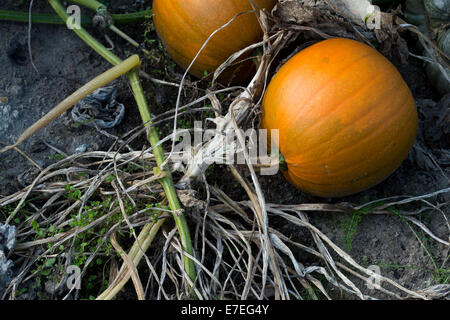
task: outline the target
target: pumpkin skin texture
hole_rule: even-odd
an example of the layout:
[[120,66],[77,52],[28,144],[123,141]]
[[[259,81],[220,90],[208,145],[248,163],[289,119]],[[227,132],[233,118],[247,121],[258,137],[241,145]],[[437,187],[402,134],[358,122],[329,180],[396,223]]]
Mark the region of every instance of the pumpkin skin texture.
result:
[[[158,35],[170,55],[179,66],[186,70],[204,43],[213,32],[231,20],[235,15],[252,9],[250,2],[246,0],[153,0],[154,24]],[[216,33],[209,41],[190,70],[191,74],[199,78],[204,77],[204,71],[213,72],[234,53],[254,43],[262,40],[263,33],[254,12],[249,12],[241,15],[235,19],[227,26]],[[247,78],[254,69],[252,61],[247,60],[237,64],[232,73],[229,69],[225,78],[230,78],[237,73],[241,78]],[[278,0],[253,0],[260,7],[270,11]],[[245,54],[241,58],[246,59]]]
[[275,75],[268,86],[262,102],[263,112],[261,126],[266,129],[279,129],[279,149],[286,161],[287,169],[283,173],[292,184],[309,194],[322,197],[340,197],[360,192],[373,186],[386,178],[402,163],[414,143],[417,134],[418,118],[415,103],[411,92],[398,71],[387,59],[374,49],[357,41],[346,39],[330,39],[315,44],[303,50],[287,61]]

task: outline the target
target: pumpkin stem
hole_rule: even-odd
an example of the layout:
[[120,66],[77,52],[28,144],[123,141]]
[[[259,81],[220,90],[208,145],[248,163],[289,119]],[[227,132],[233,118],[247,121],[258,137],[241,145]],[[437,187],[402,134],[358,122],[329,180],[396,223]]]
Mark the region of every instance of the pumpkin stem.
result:
[[[151,9],[146,9],[148,10],[137,12],[132,13],[116,14],[110,14],[115,24],[124,24],[129,23],[140,22],[144,21],[147,17],[151,16]],[[4,10],[0,10],[0,21],[29,22],[29,12],[23,12]],[[65,22],[57,15],[45,13],[33,13],[31,18],[33,23],[52,24],[65,24]],[[92,24],[92,18],[85,16],[81,16],[81,26],[88,26]]]
[[288,166],[286,161],[284,157],[281,152],[280,150],[279,152],[279,167],[282,171],[286,171],[288,170]]

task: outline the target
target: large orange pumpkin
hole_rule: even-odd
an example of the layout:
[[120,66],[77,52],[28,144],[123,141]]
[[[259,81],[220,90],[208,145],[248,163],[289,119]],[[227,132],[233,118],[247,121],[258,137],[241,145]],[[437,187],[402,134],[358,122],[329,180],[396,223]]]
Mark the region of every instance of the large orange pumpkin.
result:
[[286,62],[275,75],[268,86],[262,102],[262,127],[268,129],[279,129],[279,149],[287,164],[287,169],[284,173],[288,180],[300,189],[310,194],[325,197],[337,197],[356,193],[369,188],[382,181],[400,165],[414,144],[418,123],[417,112],[412,94],[398,71],[387,59],[374,49],[357,41],[346,39],[331,39],[322,41],[303,50]]
[[[215,34],[209,41],[190,70],[190,73],[199,78],[203,77],[205,72],[213,72],[234,53],[254,43],[262,40],[262,31],[254,12],[246,12],[253,9],[249,0],[153,0],[153,6],[154,22],[157,33],[171,56],[178,65],[186,70],[189,65],[210,35],[217,29],[229,22],[236,15],[242,13],[227,26]],[[275,6],[277,0],[252,0],[258,7],[270,10]],[[240,63],[235,66],[234,73],[247,74],[252,65],[247,59],[247,63]],[[244,70],[236,70],[237,66]]]

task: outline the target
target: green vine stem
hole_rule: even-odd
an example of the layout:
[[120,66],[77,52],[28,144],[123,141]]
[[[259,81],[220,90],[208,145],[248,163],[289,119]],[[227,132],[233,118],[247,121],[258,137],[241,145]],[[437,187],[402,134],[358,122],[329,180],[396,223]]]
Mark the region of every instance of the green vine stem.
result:
[[100,10],[106,9],[106,6],[103,4],[95,0],[69,0],[69,1],[83,6],[91,9],[97,12]]
[[[96,0],[70,0],[70,1],[84,6],[96,11],[96,14],[105,17],[113,17],[109,13],[106,6],[100,3]],[[113,23],[114,19],[111,20],[105,19],[108,28],[115,33],[121,37],[135,47],[142,50],[142,52],[147,55],[151,54],[145,49],[140,47],[140,45],[134,40],[122,31],[116,27]]]
[[[98,41],[89,34],[85,29],[81,28],[74,28],[73,31],[88,45],[110,63],[113,65],[118,65],[122,60],[114,54],[108,50]],[[48,1],[60,18],[65,22],[69,19],[69,17],[65,9],[58,0],[48,0]]]
[[145,19],[152,16],[152,10],[149,9],[147,10],[132,13],[116,14],[110,14],[113,19],[114,23],[121,24],[140,22],[144,21]]
[[286,161],[284,157],[280,151],[279,152],[279,166],[282,171],[286,171],[288,170],[288,166]]
[[[151,9],[137,13],[121,14],[111,15],[113,23],[108,26],[110,30],[118,35],[135,47],[142,51],[145,55],[150,55],[149,51],[142,47],[134,40],[114,25],[114,23],[118,24],[122,24],[142,21],[151,15]],[[19,12],[3,10],[0,10],[0,21],[29,22],[29,14],[25,12]],[[31,19],[33,23],[54,24],[65,24],[58,15],[43,13],[45,14],[33,14]],[[82,26],[87,26],[92,25],[92,19],[83,15],[80,22]]]
[[[138,68],[134,68],[127,74],[143,123],[148,129],[147,134],[147,138],[152,146],[154,147],[153,152],[159,168],[165,163],[165,156],[163,148],[159,143],[160,139],[156,127],[151,126],[151,116],[140,80]],[[193,249],[190,235],[186,220],[179,202],[170,171],[166,165],[163,169],[156,168],[156,171],[163,170],[166,174],[160,181],[162,185],[174,217],[175,222],[178,229],[184,251],[193,257]],[[76,28],[72,30],[87,44],[110,63],[116,66],[122,60],[108,50],[88,33],[82,28]],[[184,256],[185,271],[189,278],[194,282],[196,277],[195,263],[189,258]],[[48,0],[50,4],[58,15],[67,22],[68,16],[59,0]]]
[[[143,11],[131,13],[119,14],[110,14],[115,24],[121,24],[141,22],[145,20],[144,19],[152,14],[152,10],[147,10]],[[29,22],[29,12],[21,12],[4,10],[0,10],[0,21]],[[32,23],[52,24],[56,24],[61,25],[65,23],[58,15],[51,14],[45,13],[32,13]],[[81,26],[88,26],[92,24],[92,19],[86,16],[81,16]]]
[[[190,235],[187,223],[176,192],[170,170],[166,165],[161,169],[165,162],[165,156],[163,148],[159,143],[159,135],[155,126],[150,126],[148,129],[147,137],[151,145],[155,146],[153,151],[158,167],[154,169],[155,176],[163,171],[167,174],[160,180],[161,185],[162,185],[174,217],[175,222],[179,233],[184,251],[193,257],[193,249]],[[151,115],[142,88],[137,67],[128,73],[129,80],[132,86],[132,89],[144,124],[151,124]],[[185,271],[192,281],[194,281],[196,277],[195,265],[191,259],[184,257]]]

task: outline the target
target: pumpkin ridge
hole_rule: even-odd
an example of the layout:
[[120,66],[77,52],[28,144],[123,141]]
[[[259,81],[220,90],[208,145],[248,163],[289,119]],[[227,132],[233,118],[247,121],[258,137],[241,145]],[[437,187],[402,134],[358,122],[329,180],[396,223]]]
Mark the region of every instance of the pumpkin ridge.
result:
[[[378,125],[375,130],[371,131],[368,135],[358,141],[358,143],[348,145],[339,150],[340,151],[331,156],[335,158],[340,154],[344,152],[349,152],[348,149],[357,148],[359,144],[360,144],[373,137],[374,134],[383,129],[391,123],[396,121],[399,117],[404,117],[404,114],[400,113],[396,113],[397,117],[392,117],[388,119],[392,120],[383,126]],[[346,164],[348,170],[335,171],[331,176],[340,175],[350,171],[357,171],[357,169],[361,167],[363,163],[365,163],[371,159],[371,157],[365,157],[361,160],[356,162],[361,165],[354,167],[353,163],[349,164]],[[322,162],[321,160],[315,159],[310,162]],[[408,124],[404,121],[402,129]],[[289,168],[289,162],[290,161],[286,160],[287,164]],[[323,173],[319,173],[317,176],[323,175]],[[399,132],[403,131],[400,128]],[[302,166],[307,168],[307,165]],[[331,161],[324,161],[327,162],[333,162]]]
[[[172,7],[171,12],[175,12],[179,18],[178,21],[184,24],[185,28],[178,28],[184,30],[190,30],[193,34],[197,33],[201,35],[207,39],[210,35],[209,33],[208,36],[203,28],[199,28],[197,24],[189,24],[188,19],[182,10],[177,10]],[[187,61],[187,65],[183,68],[187,68],[190,65],[197,54],[202,47],[204,43],[199,43],[199,41],[195,41],[195,44],[198,45],[198,48],[194,48],[194,55],[192,59],[187,58],[185,54],[174,48],[177,46],[172,46],[171,49],[176,52]],[[196,61],[199,65],[199,58],[202,54],[207,56],[207,48],[208,44],[210,44],[213,39],[213,36],[208,42],[208,43],[203,49]],[[211,67],[210,63],[200,63],[207,68]],[[197,67],[200,68],[200,66]]]
[[[361,139],[359,139],[357,143],[351,144],[346,147],[340,149],[334,156],[340,155],[344,152],[346,152],[348,148],[354,148],[358,146],[358,144],[360,144],[373,137],[373,135],[386,128],[386,127],[390,127],[392,123],[397,121],[400,118],[405,117],[405,115],[403,112],[399,112],[394,114],[394,116],[390,117],[387,121],[380,120],[377,124],[375,129]],[[399,133],[403,130],[398,130]],[[406,126],[406,122],[402,122],[405,124]],[[408,93],[407,90],[406,93]],[[379,125],[382,124],[384,125]]]
[[[197,33],[205,36],[203,28],[198,28],[196,24],[192,24],[188,23],[187,15],[183,14],[184,10],[178,10],[175,6],[179,4],[178,0],[176,4],[172,1],[165,0],[168,7],[161,6],[162,10],[169,11],[166,15],[170,16],[170,19],[175,20],[179,23],[183,25],[183,28],[179,26],[177,29],[185,30],[189,30],[189,34],[193,34]],[[200,44],[198,48],[194,48],[194,57],[191,59],[187,57],[185,53],[179,50],[177,46],[170,45],[164,38],[165,37],[160,37],[162,41],[166,44],[165,46],[170,55],[174,56],[178,56],[180,61],[177,61],[177,64],[184,69],[185,69],[191,64],[193,59],[197,54],[203,44]],[[207,68],[211,65],[209,63],[205,63],[199,62],[199,57],[206,52],[206,46],[197,59],[195,63],[203,65],[196,67],[203,69]],[[179,36],[177,32],[174,32],[175,36],[174,39],[175,42],[184,40]],[[195,37],[195,41],[191,41],[193,47],[199,43]]]
[[[348,195],[355,193],[356,188],[358,192],[366,190],[374,186],[379,184],[385,180],[396,170],[395,166],[394,169],[389,172],[389,174],[380,179],[373,179],[379,174],[379,170],[375,170],[371,172],[365,176],[352,182],[352,180],[347,181],[338,183],[334,182],[328,182],[330,183],[322,182],[315,182],[299,177],[292,172],[286,173],[290,176],[287,177],[289,181],[296,181],[297,187],[304,188],[310,186],[314,186],[317,188],[313,191],[310,190],[306,192],[314,196],[326,197],[340,197]],[[361,179],[365,179],[367,181],[371,181],[371,183],[365,183],[362,187],[356,183],[354,183]],[[333,186],[338,188],[329,189]]]
[[[361,139],[358,143],[350,144],[340,149],[339,152],[335,153],[332,157],[336,157],[344,152],[348,152],[348,149],[357,148],[359,144],[364,142],[369,139],[375,134],[378,133],[379,130],[384,129],[385,126],[377,126],[375,130],[371,131],[368,135]],[[363,163],[367,160],[371,159],[367,157],[362,160],[363,161],[358,161],[358,163]],[[316,162],[321,162],[320,159],[316,159],[309,161],[313,163]],[[393,117],[389,118],[391,119],[395,119],[392,122],[397,119]],[[287,159],[286,161],[289,166],[289,163]],[[354,167],[350,168],[350,169],[354,170]],[[349,163],[348,166],[352,166]],[[296,162],[292,162],[290,163],[294,163]],[[403,116],[405,115],[400,115]],[[327,161],[330,162],[332,161]],[[306,164],[305,167],[307,166]]]
[[[184,10],[176,10],[173,2],[168,1],[169,5],[173,6],[169,9],[171,16],[174,12],[177,16],[177,21],[183,24],[185,28],[178,27],[178,29],[186,30],[190,30],[189,34],[200,34],[205,40],[209,38],[212,32],[213,32],[218,28],[216,28],[209,34],[205,29],[194,23],[194,24],[189,23],[189,19]],[[206,45],[200,53],[190,71],[196,73],[194,69],[211,72],[215,70],[215,65],[214,61],[209,61],[211,60],[209,52],[210,48],[207,48],[214,42],[214,38],[219,34],[217,33],[212,37],[211,37]],[[200,37],[194,37],[195,40],[192,44],[194,54],[192,59],[188,58],[185,53],[179,50],[177,46],[173,46],[167,45],[167,49],[178,55],[185,62],[180,61],[179,65],[185,70],[190,64],[204,44],[204,41],[199,41]],[[226,47],[227,43],[222,43],[224,46],[214,46],[214,50],[219,51],[225,56],[229,56],[228,51],[233,51]],[[175,41],[183,41],[184,38],[177,36]],[[199,79],[203,76],[198,73]],[[231,19],[227,19],[227,22]],[[225,28],[220,31],[227,29]]]
[[[369,108],[368,112],[364,114],[359,118],[355,121],[361,121],[370,116],[374,113],[377,113],[381,107],[377,107],[379,108]],[[317,150],[313,148],[309,148],[308,152],[302,153],[302,156],[307,156],[316,151]],[[380,100],[384,100],[386,96],[379,96],[379,99],[376,103],[373,104],[378,105],[378,101]],[[379,123],[375,124],[376,129],[378,129],[383,120],[380,120]],[[344,148],[339,150],[339,151],[336,155],[342,153],[340,152],[346,151],[346,150],[345,146]],[[364,139],[368,138],[375,132],[373,131],[369,133],[369,135],[364,137]],[[404,116],[404,114],[402,113],[396,113],[397,117]],[[398,82],[396,87],[395,88],[402,85],[402,83]],[[326,142],[332,143],[336,139],[330,139],[332,140]],[[315,123],[310,127],[308,127],[308,130],[313,127],[314,127],[316,123]],[[348,127],[343,130],[348,130],[352,129],[352,127]],[[351,147],[355,145],[356,144],[350,144],[346,147]],[[401,90],[404,92],[408,94],[408,91]],[[398,118],[392,117],[389,118],[392,119],[396,119]],[[295,139],[299,139],[301,138],[295,137]],[[363,141],[359,140],[358,143],[362,142]],[[293,163],[297,162],[294,159]],[[388,104],[391,102],[389,101],[386,103]],[[384,125],[385,128],[388,125]],[[317,161],[317,159],[316,159],[312,161]],[[341,133],[342,131],[338,132]],[[383,123],[386,124],[386,122]]]
[[[212,36],[208,42],[207,46],[205,48],[213,42],[215,36],[217,36],[220,32],[225,31],[235,23],[237,23],[238,19],[242,18],[247,14],[254,13],[248,10],[243,10],[245,11],[240,11],[231,17],[226,18],[226,21],[221,24],[220,26],[216,27],[210,32],[209,33],[202,29],[198,29],[201,34],[205,37],[205,42],[211,35],[211,34],[215,32],[214,36]],[[230,56],[229,52],[234,52],[232,46],[231,46],[226,42],[222,42],[220,47],[215,46],[215,50],[221,49],[219,50],[226,55]],[[234,20],[229,24],[225,27],[223,29],[222,26],[230,22],[229,21],[234,18]],[[199,50],[204,43],[204,42],[200,45]],[[222,28],[218,31],[216,32],[216,30],[220,28]]]
[[[353,181],[357,181],[359,179],[357,178],[356,178],[339,182],[332,181],[326,182],[319,182],[311,180],[302,176],[297,175],[294,171],[288,171],[289,175],[293,176],[297,179],[304,183],[310,184],[318,186],[334,186],[339,184],[342,185],[350,185],[349,183]],[[368,174],[364,176],[364,178],[368,178],[374,176],[381,171],[379,170],[373,170],[368,173]],[[383,180],[389,176],[390,174],[383,179]],[[395,170],[395,169],[391,172],[392,174]],[[381,182],[382,180],[378,181]]]
[[[176,10],[177,9],[172,7],[171,13],[175,12],[179,18],[178,21],[181,21],[188,28],[184,28],[181,30],[191,30],[196,32],[190,32],[196,34],[197,33],[207,38],[209,37],[209,34],[206,34],[206,31],[195,23],[193,24],[188,23],[188,19],[186,14],[183,14],[186,12],[183,10]],[[203,44],[201,44],[197,51],[200,49]],[[179,1],[177,1],[177,4],[179,4]],[[172,5],[174,5],[172,1]],[[169,0],[164,0],[167,1]]]
[[[335,114],[339,112],[339,107],[340,107],[345,103],[352,99],[356,98],[359,94],[364,93],[365,88],[366,89],[370,89],[370,85],[372,84],[381,78],[382,74],[379,74],[369,82],[365,82],[362,86],[353,92],[351,96],[347,97],[334,106],[332,110],[331,110],[327,113],[327,117]],[[313,124],[306,129],[308,130],[312,130],[324,123],[328,119],[324,118],[319,120],[318,120]],[[301,139],[301,137],[305,132],[306,131],[302,131],[298,136],[292,137],[288,134],[287,135],[291,138],[298,140],[296,139]],[[363,115],[362,116],[362,117],[366,116],[374,111],[377,108],[367,108],[369,109],[367,113]],[[381,96],[380,99],[381,100],[385,98],[384,96]],[[306,156],[309,153],[305,153]],[[298,122],[298,117],[297,120]]]
[[[381,120],[376,124],[376,128],[363,138],[357,141],[359,142],[354,144],[349,144],[348,146],[341,149],[333,156],[337,156],[346,151],[347,151],[347,148],[356,148],[359,144],[364,142],[373,136],[377,131],[378,130],[384,129],[392,123],[399,119],[404,117],[410,113],[408,112],[399,112],[394,115],[394,116],[389,118],[390,121],[388,122]],[[400,122],[402,123],[402,127],[397,130],[397,133],[401,133],[407,123],[405,122]],[[363,120],[363,118],[362,118],[358,120]],[[353,164],[349,164],[350,167]]]
[[[228,23],[228,22],[236,16],[237,16],[228,26],[224,28],[217,32],[220,32],[231,26],[233,23],[237,23],[238,19],[243,18],[248,14],[254,15],[254,11],[250,10],[243,10],[245,11],[240,11],[240,12],[227,19],[227,20],[224,24]],[[228,56],[227,58],[232,55],[236,51],[230,46],[225,42],[222,43],[222,52],[223,52]],[[223,26],[219,26],[218,28],[222,27]],[[214,32],[217,28],[213,31]],[[227,49],[225,50],[223,50],[223,49]]]
[[[383,171],[386,167],[374,169],[366,172],[368,174],[358,176],[358,177],[338,182],[334,181],[327,182],[318,182],[308,179],[314,179],[314,177],[320,177],[325,174],[321,174],[316,176],[306,176],[302,174],[300,175],[294,170],[288,170],[289,174],[294,176],[298,179],[304,182],[311,184],[325,186],[330,186],[340,184],[348,184],[352,182],[352,181],[356,181],[362,178],[366,179],[375,176],[379,173]],[[388,170],[388,172],[385,177],[378,181],[377,184],[381,182],[391,175],[396,169],[403,161],[402,159],[399,164],[395,163],[391,166],[392,168]],[[367,162],[365,161],[371,158],[365,158],[361,163]],[[357,169],[353,168],[353,171],[358,171],[359,166]],[[337,178],[339,177],[334,177]]]
[[[319,91],[313,93],[314,96],[310,99],[306,98],[305,100],[309,101],[308,105],[301,107],[303,108],[307,108],[311,106],[314,102],[316,98],[316,97],[320,97],[320,94],[324,91],[328,90],[329,88],[333,83],[330,79],[326,80],[327,85],[320,88]],[[374,55],[372,54],[374,53],[370,52],[365,55],[362,56],[357,59],[350,62],[346,65],[339,69],[338,73],[337,71],[338,76],[345,77],[345,73],[341,71],[346,69],[350,66],[361,60],[368,58],[368,57]],[[293,117],[289,124],[289,127],[294,123],[298,121],[302,114],[298,114],[295,118]],[[277,113],[275,114],[275,118],[279,120],[280,116],[278,113],[283,109],[279,106],[277,109]],[[331,76],[327,77],[331,79]],[[280,145],[282,144],[280,140]],[[287,127],[287,125],[284,126]]]
[[[187,25],[185,18],[178,10],[174,10],[173,5],[174,5],[172,1],[167,1],[167,6],[169,6],[169,8],[165,8],[164,6],[158,7],[154,7],[157,6],[159,2],[156,2],[156,4],[154,4],[153,10],[159,12],[159,16],[164,16],[164,14],[161,14],[161,11],[169,11],[178,18],[177,21],[181,21],[184,25]],[[184,54],[177,49],[170,45],[167,40],[167,39],[161,35],[159,35],[159,37],[164,44],[165,49],[166,48],[170,55],[175,55],[179,56],[183,60],[187,60]],[[188,62],[188,65],[184,66],[184,62],[180,61],[177,64],[184,68],[188,66],[190,62]],[[159,19],[156,14],[154,19]],[[175,38],[177,42],[178,38],[178,36]],[[156,30],[158,34],[158,27]],[[176,19],[173,16],[172,19]]]
[[[238,22],[239,19],[244,19],[248,15],[254,15],[256,19],[256,14],[252,7],[245,10],[241,10],[238,5],[236,1],[231,1],[237,13],[230,17],[227,17],[223,23],[219,26],[215,27],[209,34],[206,30],[199,28],[195,29],[198,33],[202,34],[205,39],[207,39],[212,35],[210,34],[214,32],[235,17],[236,17],[228,26],[224,28],[219,31],[208,41],[208,45],[205,48],[213,42],[215,36],[217,36],[221,31],[226,32],[227,28],[231,28],[232,25]],[[214,50],[220,50],[226,58],[226,59],[230,56],[236,51],[233,46],[225,41],[221,42],[221,46],[215,46]],[[256,1],[255,3],[256,6],[262,8]],[[200,44],[200,46],[197,51],[200,49],[204,42]],[[235,63],[239,64],[240,59]],[[187,24],[188,27],[191,27],[191,25]],[[205,50],[201,52],[205,52]],[[214,0],[212,1],[218,1]]]

